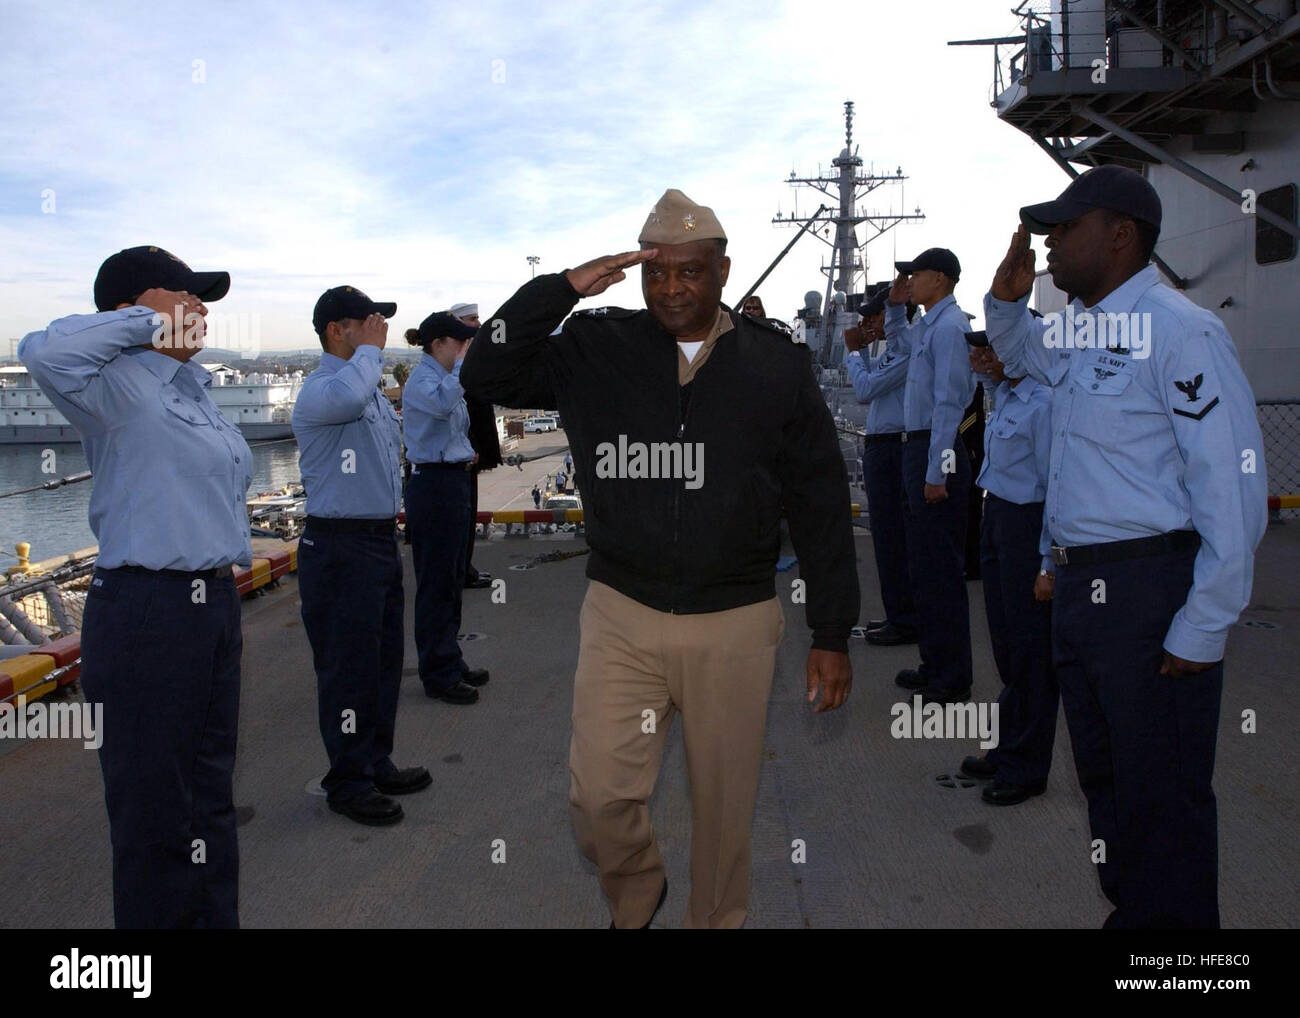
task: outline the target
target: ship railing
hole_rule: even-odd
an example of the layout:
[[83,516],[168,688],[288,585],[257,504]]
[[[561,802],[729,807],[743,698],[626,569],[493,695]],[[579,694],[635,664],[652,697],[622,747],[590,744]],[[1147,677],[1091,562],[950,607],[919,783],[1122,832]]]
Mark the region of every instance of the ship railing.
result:
[[55,569],[35,576],[15,577],[12,582],[0,584],[0,644],[12,647],[30,647],[81,629],[86,593],[95,562],[94,557],[71,560]]
[[1057,73],[1078,69],[1152,67],[1183,64],[1199,72],[1213,63],[1214,48],[1232,37],[1219,38],[1226,30],[1204,8],[1170,7],[1168,21],[1162,4],[1153,12],[1135,0],[1120,5],[1103,0],[1072,0],[1067,3],[1026,0],[1011,12],[1020,19],[1019,47],[1009,53],[1001,47],[1011,43],[1012,35],[995,45],[991,104],[997,106],[1005,91],[1032,78],[1036,73]]

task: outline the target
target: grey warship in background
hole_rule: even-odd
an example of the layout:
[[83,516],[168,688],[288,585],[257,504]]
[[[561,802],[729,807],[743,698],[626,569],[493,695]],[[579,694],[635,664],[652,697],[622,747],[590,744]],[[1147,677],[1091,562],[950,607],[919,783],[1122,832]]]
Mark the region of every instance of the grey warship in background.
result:
[[[813,290],[806,293],[804,307],[796,312],[794,322],[800,341],[807,343],[826,384],[842,386],[844,357],[843,330],[858,323],[857,309],[864,300],[864,282],[869,266],[866,253],[870,244],[901,223],[925,219],[919,205],[909,214],[899,197],[899,211],[870,209],[859,205],[860,200],[886,184],[899,189],[906,178],[900,165],[894,172],[877,172],[873,166],[865,167],[852,138],[854,102],[844,102],[845,144],[833,161],[831,171],[811,177],[799,177],[793,169],[786,182],[818,191],[831,199],[809,215],[799,215],[797,197],[794,211],[787,215],[778,210],[771,222],[783,226],[800,224],[802,229],[744,296],[751,294],[804,234],[809,232],[831,248],[831,260],[820,267],[827,280],[823,294]],[[855,228],[864,225],[864,238],[859,246]]]
[[[1021,20],[1017,34],[949,43],[994,47],[993,107],[1001,121],[1025,133],[1071,178],[1092,166],[1116,163],[1142,171],[1160,194],[1164,221],[1155,260],[1166,281],[1221,318],[1229,330],[1257,400],[1270,476],[1270,494],[1293,495],[1300,491],[1300,281],[1297,183],[1300,179],[1300,17],[1295,0],[1054,0],[1049,4],[1021,3],[1012,13]],[[1045,312],[1064,308],[1064,296],[1041,271],[1033,294],[1036,308]]]

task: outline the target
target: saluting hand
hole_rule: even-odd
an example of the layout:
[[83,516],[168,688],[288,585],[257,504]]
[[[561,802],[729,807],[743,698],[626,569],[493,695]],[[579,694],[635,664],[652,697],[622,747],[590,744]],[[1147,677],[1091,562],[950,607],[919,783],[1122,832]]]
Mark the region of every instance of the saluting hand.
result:
[[887,302],[892,305],[904,305],[910,297],[910,277],[900,272],[893,283],[888,294]]
[[367,345],[374,346],[383,349],[386,343],[388,324],[384,316],[376,312],[365,318],[357,335],[356,346]]
[[626,277],[624,270],[649,260],[657,255],[657,249],[648,249],[597,258],[567,271],[565,275],[571,286],[583,297],[595,296]]
[[171,291],[161,288],[151,288],[138,296],[134,304],[149,308],[160,316],[160,331],[156,331],[151,344],[156,351],[181,362],[188,361],[204,347],[202,340],[206,329],[203,319],[209,311],[199,297],[183,291]]
[[865,339],[865,329],[861,326],[854,326],[845,329],[843,336],[846,349],[851,352],[860,351],[864,345]]
[[994,298],[1005,301],[1017,301],[1031,291],[1035,275],[1035,262],[1036,254],[1032,248],[1028,231],[1022,224],[1013,236],[1006,255],[996,271],[990,292]]
[[820,703],[813,709],[815,713],[836,709],[845,703],[850,693],[852,682],[851,666],[848,654],[826,650],[811,649],[806,663],[807,683],[807,700],[811,703],[816,700],[819,689],[821,693]]

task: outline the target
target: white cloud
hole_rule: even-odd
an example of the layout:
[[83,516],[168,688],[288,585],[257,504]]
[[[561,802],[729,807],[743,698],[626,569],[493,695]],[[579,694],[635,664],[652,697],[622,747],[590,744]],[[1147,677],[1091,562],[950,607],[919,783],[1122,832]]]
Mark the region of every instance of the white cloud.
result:
[[[923,207],[926,222],[897,228],[869,248],[872,281],[888,277],[890,262],[937,243],[954,248],[964,265],[958,297],[974,311],[1014,226],[1017,206],[1057,193],[1066,180],[1042,153],[989,109],[989,52],[945,46],[947,39],[1002,34],[1015,26],[999,0],[941,0],[922,6],[875,3],[728,3],[388,5],[377,11],[341,4],[225,4],[199,18],[191,9],[159,4],[64,4],[8,14],[10,37],[24,39],[0,69],[12,130],[0,158],[0,337],[18,336],[58,316],[87,310],[94,271],[107,253],[138,243],[160,243],[197,267],[227,267],[235,280],[222,311],[260,313],[267,346],[310,346],[310,311],[321,290],[346,280],[398,305],[401,328],[458,299],[476,300],[489,312],[529,276],[525,255],[540,255],[540,271],[557,271],[591,257],[631,247],[653,199],[672,186],[715,208],[731,237],[732,281],[724,298],[736,299],[793,235],[768,221],[794,205],[786,174],[827,169],[843,143],[842,101],[856,100],[855,142],[867,163],[911,175],[904,187],[883,186],[864,202],[872,209]],[[818,266],[830,249],[806,237],[760,290],[771,314],[790,316],[807,289],[824,289]],[[610,303],[641,304],[634,277],[608,294]],[[54,187],[59,211],[42,216],[40,192]],[[204,61],[205,82],[193,83],[195,60]],[[810,212],[817,202],[804,192],[799,209]]]

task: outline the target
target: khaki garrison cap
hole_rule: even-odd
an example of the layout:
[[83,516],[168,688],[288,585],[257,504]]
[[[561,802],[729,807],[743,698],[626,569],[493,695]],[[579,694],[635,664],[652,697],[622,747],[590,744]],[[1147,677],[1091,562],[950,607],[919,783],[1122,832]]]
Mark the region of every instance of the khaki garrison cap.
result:
[[650,213],[638,239],[639,243],[671,245],[684,244],[707,239],[726,240],[726,236],[712,209],[698,205],[677,189],[668,189]]

